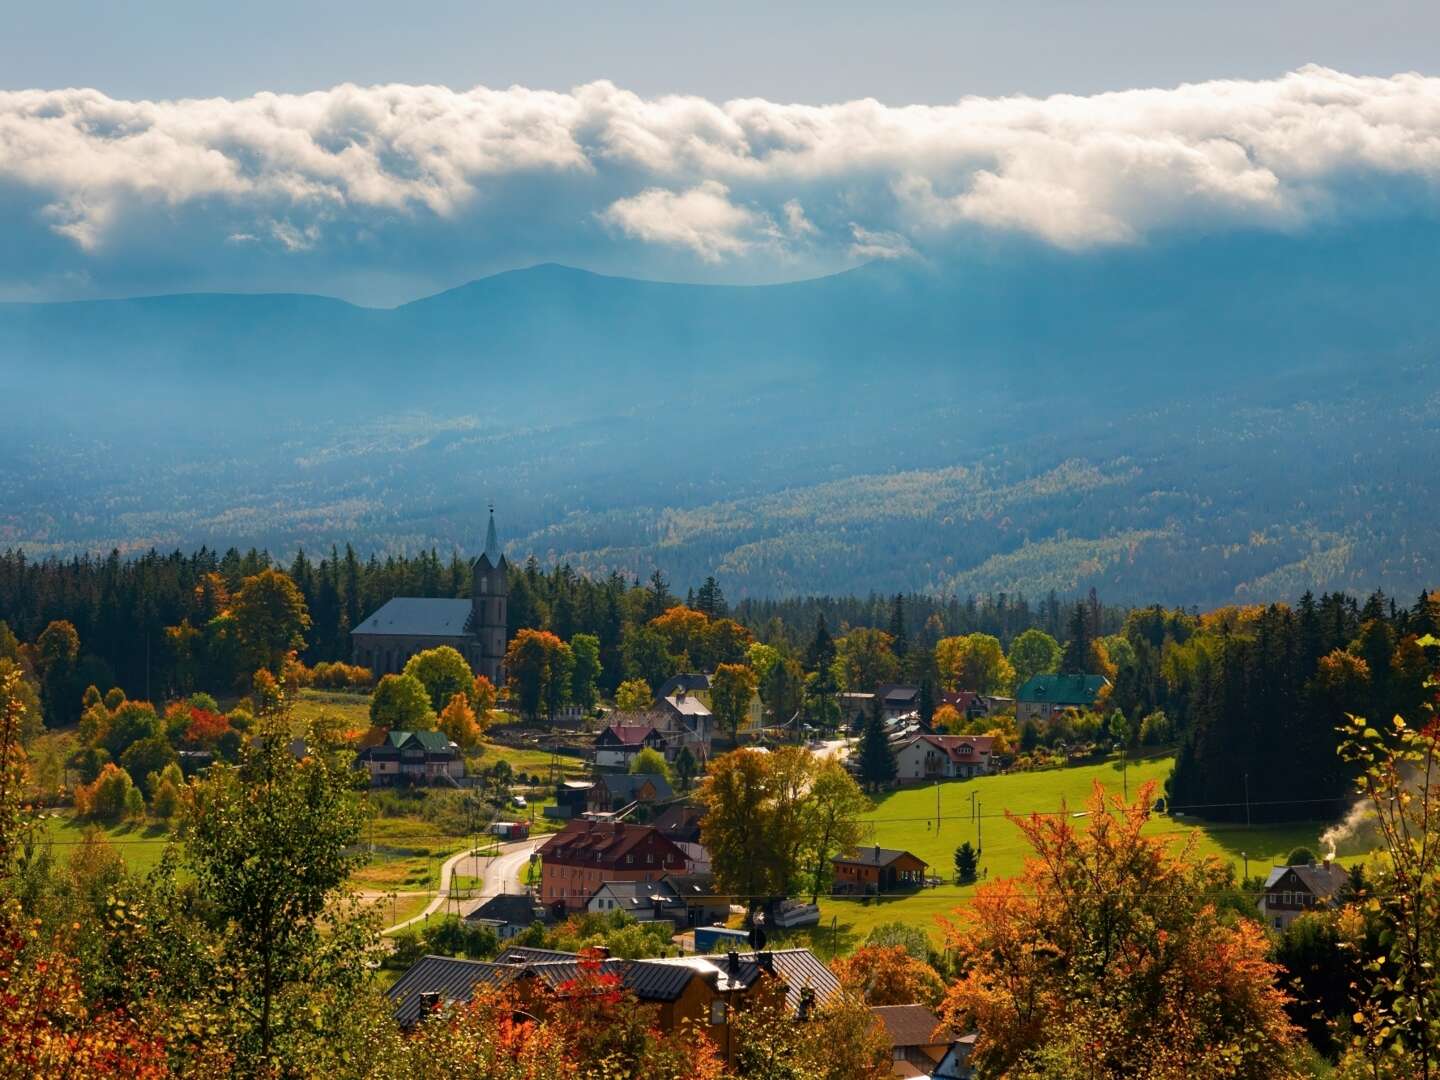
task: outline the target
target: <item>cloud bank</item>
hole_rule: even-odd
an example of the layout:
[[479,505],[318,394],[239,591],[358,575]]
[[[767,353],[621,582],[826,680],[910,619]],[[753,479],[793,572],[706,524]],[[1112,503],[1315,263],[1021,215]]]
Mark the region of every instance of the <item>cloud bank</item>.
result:
[[642,98],[603,81],[565,93],[417,86],[342,87],[303,95],[260,94],[243,100],[119,101],[92,90],[0,92],[0,292],[12,297],[108,294],[206,287],[295,287],[354,294],[412,290],[550,258],[640,275],[765,280],[956,247],[981,232],[1020,235],[1067,251],[1146,242],[1174,231],[1253,227],[1288,230],[1383,213],[1434,213],[1440,188],[1440,80],[1412,75],[1365,79],[1313,66],[1270,81],[1227,81],[1081,97],[963,99],[950,106],[888,107],[870,99],[820,107],[744,99],[718,103],[694,97]]

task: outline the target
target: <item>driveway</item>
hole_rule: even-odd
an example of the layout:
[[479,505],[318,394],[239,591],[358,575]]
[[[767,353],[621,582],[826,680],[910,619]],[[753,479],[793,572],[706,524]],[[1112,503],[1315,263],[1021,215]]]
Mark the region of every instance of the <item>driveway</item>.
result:
[[499,845],[499,854],[474,856],[469,848],[448,858],[441,866],[439,888],[432,901],[418,914],[385,929],[387,934],[424,921],[444,908],[450,897],[451,882],[456,874],[483,879],[473,899],[461,902],[461,910],[466,913],[483,904],[487,899],[504,892],[524,892],[521,881],[532,852],[549,838],[544,836]]

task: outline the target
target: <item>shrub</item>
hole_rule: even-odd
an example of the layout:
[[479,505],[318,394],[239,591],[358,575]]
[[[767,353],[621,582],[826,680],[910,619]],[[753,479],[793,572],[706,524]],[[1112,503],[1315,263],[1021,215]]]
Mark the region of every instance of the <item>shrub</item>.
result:
[[108,711],[113,712],[126,702],[126,696],[122,688],[116,687],[112,687],[104,696],[103,702]]
[[75,797],[77,813],[81,816],[112,822],[119,821],[132,811],[135,799],[140,799],[140,809],[143,813],[143,800],[126,770],[112,763],[108,763],[103,766],[94,782],[77,787]]

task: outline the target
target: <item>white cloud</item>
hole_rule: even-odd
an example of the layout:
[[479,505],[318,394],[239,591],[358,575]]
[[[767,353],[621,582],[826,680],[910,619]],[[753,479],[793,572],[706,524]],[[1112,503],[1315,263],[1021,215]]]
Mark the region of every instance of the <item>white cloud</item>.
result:
[[1066,249],[1133,243],[1176,228],[1301,228],[1317,220],[1380,212],[1402,189],[1408,211],[1434,212],[1440,172],[1440,78],[1361,78],[1311,66],[1272,81],[1218,82],[1081,97],[966,99],[944,106],[889,107],[869,99],[819,107],[674,96],[646,99],[601,81],[566,93],[415,86],[341,87],[304,95],[262,94],[241,100],[119,101],[92,90],[0,92],[0,216],[10,234],[0,253],[0,290],[44,292],[36,274],[122,291],[134,268],[183,288],[196,275],[265,284],[287,274],[323,289],[327,280],[366,272],[451,278],[553,257],[635,272],[770,274],[788,265],[810,269],[941,246],[974,229],[1020,233]]

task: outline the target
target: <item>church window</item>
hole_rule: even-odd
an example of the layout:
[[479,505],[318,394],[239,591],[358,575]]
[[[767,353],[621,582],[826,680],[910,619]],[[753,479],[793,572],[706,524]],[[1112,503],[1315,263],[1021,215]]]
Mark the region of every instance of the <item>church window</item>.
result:
[[488,592],[488,577],[481,575],[479,583],[479,589],[480,593],[484,594]]

